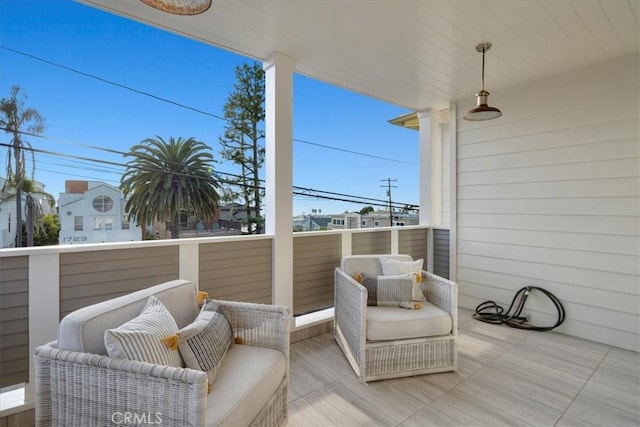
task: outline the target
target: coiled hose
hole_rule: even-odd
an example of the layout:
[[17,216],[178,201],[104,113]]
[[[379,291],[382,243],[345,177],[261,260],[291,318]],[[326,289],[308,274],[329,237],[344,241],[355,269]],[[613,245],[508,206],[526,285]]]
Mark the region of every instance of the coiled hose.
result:
[[[485,301],[477,306],[473,315],[474,319],[488,323],[497,324],[505,324],[514,328],[538,331],[549,331],[561,325],[565,319],[565,310],[558,298],[545,289],[533,286],[527,286],[518,290],[505,314],[503,307],[492,301]],[[553,303],[558,313],[558,318],[556,322],[553,326],[536,326],[527,324],[527,317],[521,315],[527,299],[532,290],[539,291],[548,297]],[[513,314],[510,313],[515,306]]]

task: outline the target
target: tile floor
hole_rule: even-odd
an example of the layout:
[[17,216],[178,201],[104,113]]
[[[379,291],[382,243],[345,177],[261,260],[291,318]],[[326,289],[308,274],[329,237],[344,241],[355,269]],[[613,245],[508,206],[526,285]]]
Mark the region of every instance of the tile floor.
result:
[[470,310],[461,309],[459,327],[459,368],[456,372],[372,382],[365,386],[358,381],[334,340],[332,334],[326,334],[293,344],[291,348],[290,413],[289,426],[404,426],[408,427],[445,426],[640,426],[640,354],[625,350],[552,332],[533,332],[482,323],[472,319]]

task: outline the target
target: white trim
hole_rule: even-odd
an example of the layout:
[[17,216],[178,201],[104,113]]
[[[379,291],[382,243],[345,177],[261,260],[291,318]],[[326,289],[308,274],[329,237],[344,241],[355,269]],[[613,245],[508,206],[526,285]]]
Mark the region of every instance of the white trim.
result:
[[449,109],[449,140],[450,180],[449,197],[450,201],[449,220],[449,276],[452,281],[456,282],[457,272],[457,181],[457,107],[456,102],[451,102]]
[[60,271],[60,265],[59,254],[32,254],[29,258],[28,274],[29,274],[28,313],[29,337],[29,381],[25,386],[25,403],[35,401],[35,365],[33,356],[37,346],[56,340],[60,313],[60,287],[59,283]]
[[272,303],[293,308],[293,221],[292,217],[293,205],[292,197],[293,163],[293,76],[295,69],[295,59],[275,51],[264,63],[265,77],[265,174],[266,178],[265,201],[265,223],[266,233],[273,234],[272,273]]

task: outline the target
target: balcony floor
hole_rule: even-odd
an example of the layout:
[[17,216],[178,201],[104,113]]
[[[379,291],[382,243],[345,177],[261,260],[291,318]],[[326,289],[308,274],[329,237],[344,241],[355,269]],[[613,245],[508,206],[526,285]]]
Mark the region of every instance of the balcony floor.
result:
[[360,384],[330,333],[291,345],[290,414],[289,426],[458,426],[465,425],[482,426],[636,426],[640,424],[640,354],[625,350],[552,332],[533,332],[482,323],[472,319],[470,310],[461,309],[459,325],[459,366],[457,372],[372,382],[367,385]]

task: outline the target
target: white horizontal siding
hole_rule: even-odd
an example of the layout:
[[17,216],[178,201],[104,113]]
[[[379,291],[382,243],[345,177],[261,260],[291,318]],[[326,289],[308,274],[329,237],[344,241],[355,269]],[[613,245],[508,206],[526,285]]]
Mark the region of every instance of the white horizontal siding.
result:
[[[541,286],[559,297],[567,310],[567,319],[558,331],[630,349],[640,351],[640,158],[639,111],[640,97],[638,56],[634,55],[508,91],[492,93],[492,104],[502,109],[504,116],[497,120],[475,123],[457,119],[457,280],[460,285],[460,305],[473,309],[480,301],[495,300],[507,307],[516,291],[526,285]],[[555,308],[542,297],[534,295],[526,305],[533,324],[552,324]],[[470,100],[457,107],[459,117],[472,105]]]

